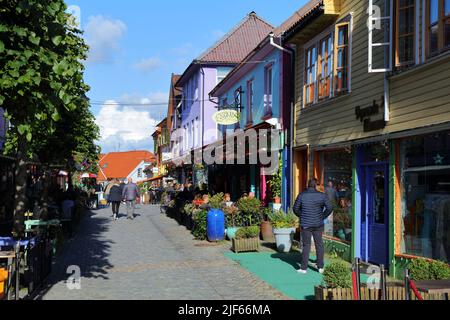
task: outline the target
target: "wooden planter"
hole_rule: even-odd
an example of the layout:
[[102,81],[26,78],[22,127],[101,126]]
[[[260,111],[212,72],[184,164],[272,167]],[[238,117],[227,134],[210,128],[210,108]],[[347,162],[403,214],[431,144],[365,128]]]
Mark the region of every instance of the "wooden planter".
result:
[[242,252],[259,251],[260,249],[260,241],[259,237],[254,237],[256,238],[244,239],[237,239],[233,238],[232,241],[232,250],[237,253]]
[[[315,300],[353,300],[353,289],[336,288],[330,289],[319,286],[315,286]],[[386,300],[405,300],[406,296],[405,287],[398,285],[392,285],[387,287]],[[361,287],[361,300],[381,300],[381,290],[377,289],[370,289],[366,287]],[[421,296],[426,300],[444,300],[445,298],[443,294],[429,294],[421,292]],[[412,300],[417,300],[412,290],[410,294]]]

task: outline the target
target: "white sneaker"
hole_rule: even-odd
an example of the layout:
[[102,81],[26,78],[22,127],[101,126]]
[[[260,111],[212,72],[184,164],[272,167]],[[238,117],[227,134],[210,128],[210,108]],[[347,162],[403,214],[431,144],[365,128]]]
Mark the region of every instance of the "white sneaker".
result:
[[319,273],[322,274],[324,273],[324,269],[322,267],[320,270],[319,268]]
[[300,269],[296,271],[299,273],[302,274],[307,274],[307,270]]

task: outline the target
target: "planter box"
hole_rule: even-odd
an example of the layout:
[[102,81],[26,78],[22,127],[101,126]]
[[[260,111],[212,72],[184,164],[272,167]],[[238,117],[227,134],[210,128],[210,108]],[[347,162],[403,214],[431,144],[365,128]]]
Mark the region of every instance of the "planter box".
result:
[[237,239],[233,238],[232,241],[232,250],[236,253],[242,252],[259,251],[260,249],[260,241],[258,237],[254,238],[246,239]]
[[[315,286],[315,300],[353,300],[353,289],[336,288],[332,289],[324,288],[320,286]],[[405,288],[400,285],[388,285],[386,293],[386,300],[405,300],[406,295]],[[370,289],[366,287],[361,287],[361,300],[381,300],[381,290],[377,289]],[[429,294],[421,292],[420,293],[424,300],[445,300],[444,294]],[[410,294],[412,300],[417,300],[412,290]]]

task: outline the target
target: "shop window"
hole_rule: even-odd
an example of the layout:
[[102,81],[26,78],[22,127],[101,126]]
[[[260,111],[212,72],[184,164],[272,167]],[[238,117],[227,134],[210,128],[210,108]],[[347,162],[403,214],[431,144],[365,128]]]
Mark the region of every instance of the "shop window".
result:
[[352,227],[352,155],[351,150],[343,150],[319,152],[314,156],[320,157],[315,166],[319,166],[319,170],[315,170],[320,176],[316,177],[324,184],[324,191],[332,203],[334,208],[334,214],[327,219],[325,226],[325,233],[330,236],[346,241],[351,241],[352,237],[351,231]]
[[402,209],[402,253],[435,259],[450,262],[450,239],[449,235],[450,215],[450,132],[443,132],[434,134],[406,139],[400,142],[401,197]]
[[414,63],[414,48],[415,26],[415,0],[396,0],[396,38],[397,42],[396,49],[396,66],[406,65]]

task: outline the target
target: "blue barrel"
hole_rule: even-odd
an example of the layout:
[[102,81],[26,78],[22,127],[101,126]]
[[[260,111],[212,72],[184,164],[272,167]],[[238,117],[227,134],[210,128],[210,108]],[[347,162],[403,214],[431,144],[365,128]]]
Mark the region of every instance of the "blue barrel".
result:
[[207,219],[207,236],[209,241],[212,242],[221,241],[225,239],[225,216],[223,211],[217,209],[213,209],[208,212]]

